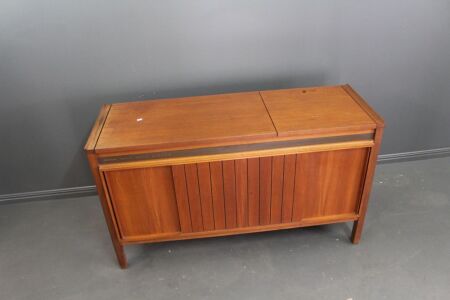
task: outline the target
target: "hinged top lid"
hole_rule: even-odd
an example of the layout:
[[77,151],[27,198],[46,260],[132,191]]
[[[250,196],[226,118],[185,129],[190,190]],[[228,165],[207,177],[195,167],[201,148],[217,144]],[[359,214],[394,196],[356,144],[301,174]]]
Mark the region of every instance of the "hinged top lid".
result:
[[288,89],[284,90],[262,91],[260,93],[270,114],[279,136],[302,136],[342,132],[354,130],[364,130],[376,128],[376,123],[358,103],[340,86],[331,86],[329,87],[305,88]]
[[251,92],[247,93],[240,93],[170,99],[112,104],[95,148],[96,152],[105,152],[112,150],[138,149],[143,148],[162,150],[217,145],[245,140],[256,141],[263,138],[276,137],[276,131],[274,127],[258,92]]
[[86,149],[91,149],[98,153],[113,153],[155,151],[221,146],[282,140],[357,134],[370,132],[378,126],[383,126],[383,120],[347,85],[343,86],[291,89],[216,95],[112,104],[105,109],[98,127],[90,138]]

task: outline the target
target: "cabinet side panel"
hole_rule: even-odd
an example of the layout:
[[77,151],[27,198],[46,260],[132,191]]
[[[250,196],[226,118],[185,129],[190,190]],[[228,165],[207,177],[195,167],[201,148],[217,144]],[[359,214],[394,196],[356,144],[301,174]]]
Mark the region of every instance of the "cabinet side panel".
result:
[[243,227],[248,226],[248,187],[247,164],[247,159],[235,160],[236,185],[236,196],[237,208],[236,206],[237,214],[237,227]]
[[128,237],[152,234],[178,232],[180,231],[180,226],[171,169],[170,167],[157,167],[155,168],[149,168],[129,170],[111,171],[105,173],[106,181],[119,225],[123,237]]
[[225,229],[225,211],[224,194],[223,173],[222,162],[210,162],[211,182],[213,203],[214,217],[215,225],[215,229]]
[[176,197],[178,209],[180,223],[182,232],[192,232],[192,226],[190,212],[186,182],[185,170],[183,164],[178,166],[172,166],[173,181],[176,193]]
[[311,218],[336,215],[351,214],[356,214],[360,196],[362,180],[366,167],[368,148],[360,148],[358,149],[351,149],[325,152],[301,154],[297,156],[296,183],[295,190],[294,216],[294,221]]
[[203,231],[204,227],[203,226],[202,207],[200,197],[199,183],[198,179],[197,166],[196,164],[186,164],[185,167],[186,184],[187,188],[191,219],[192,227],[192,231]]
[[214,225],[214,216],[212,195],[211,180],[210,170],[209,163],[201,163],[197,165],[199,186],[202,210],[203,224],[205,230],[214,230],[215,226]]

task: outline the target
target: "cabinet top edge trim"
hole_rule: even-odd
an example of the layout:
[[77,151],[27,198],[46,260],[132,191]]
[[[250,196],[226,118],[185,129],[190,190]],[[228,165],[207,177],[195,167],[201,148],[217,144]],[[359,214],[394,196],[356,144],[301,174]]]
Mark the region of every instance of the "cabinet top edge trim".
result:
[[346,91],[346,92],[359,106],[370,116],[377,126],[382,128],[385,127],[385,122],[383,118],[361,97],[351,86],[350,84],[346,84],[341,87]]
[[108,104],[104,104],[101,108],[99,113],[91,130],[88,138],[84,147],[85,152],[86,151],[90,151],[90,152],[94,151],[99,137],[100,137],[101,133],[102,130],[112,105]]
[[225,143],[223,142],[215,142],[199,143],[195,145],[178,144],[170,147],[142,147],[124,148],[105,150],[95,150],[95,155],[99,158],[145,154],[151,153],[166,152],[182,150],[197,150],[206,148],[225,147],[229,147],[241,145],[249,145],[257,143],[270,143],[274,142],[297,141],[301,140],[306,141],[313,139],[319,139],[336,138],[348,136],[374,135],[376,128],[362,129],[355,129],[349,130],[345,128],[341,130],[337,129],[333,132],[326,132],[306,134],[299,137],[299,135],[287,133],[281,136],[267,137],[258,139],[236,140]]
[[375,145],[373,140],[369,139],[370,140],[360,140],[336,142],[325,144],[315,144],[268,149],[252,150],[238,152],[211,154],[175,157],[150,159],[113,162],[104,162],[100,161],[99,167],[100,171],[109,171],[141,168],[170,166],[184,164],[199,163],[230,160],[245,159],[260,157],[263,157],[307,153],[340,150],[360,148],[370,148]]

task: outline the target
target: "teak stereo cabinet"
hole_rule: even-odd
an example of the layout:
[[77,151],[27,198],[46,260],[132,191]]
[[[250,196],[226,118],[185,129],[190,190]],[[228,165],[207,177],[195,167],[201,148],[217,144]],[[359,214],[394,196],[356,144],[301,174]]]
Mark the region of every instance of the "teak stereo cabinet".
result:
[[348,85],[338,86],[274,90],[111,104],[103,106],[89,137],[85,147],[113,244],[120,266],[126,268],[127,262],[123,247],[128,244],[199,238],[284,229],[332,223],[354,221],[352,243],[358,243],[360,239],[384,126],[382,118]]

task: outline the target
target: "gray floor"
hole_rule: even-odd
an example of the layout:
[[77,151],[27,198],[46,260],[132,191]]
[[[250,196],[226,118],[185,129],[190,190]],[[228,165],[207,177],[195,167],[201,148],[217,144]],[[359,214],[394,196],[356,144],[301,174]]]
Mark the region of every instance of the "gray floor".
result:
[[250,235],[135,246],[130,246],[126,249],[130,259],[129,269],[123,271],[117,266],[99,204],[96,197],[53,200],[0,206],[0,299],[247,299],[450,299],[450,157],[429,160],[379,165],[363,238],[359,246],[349,244],[350,223]]

